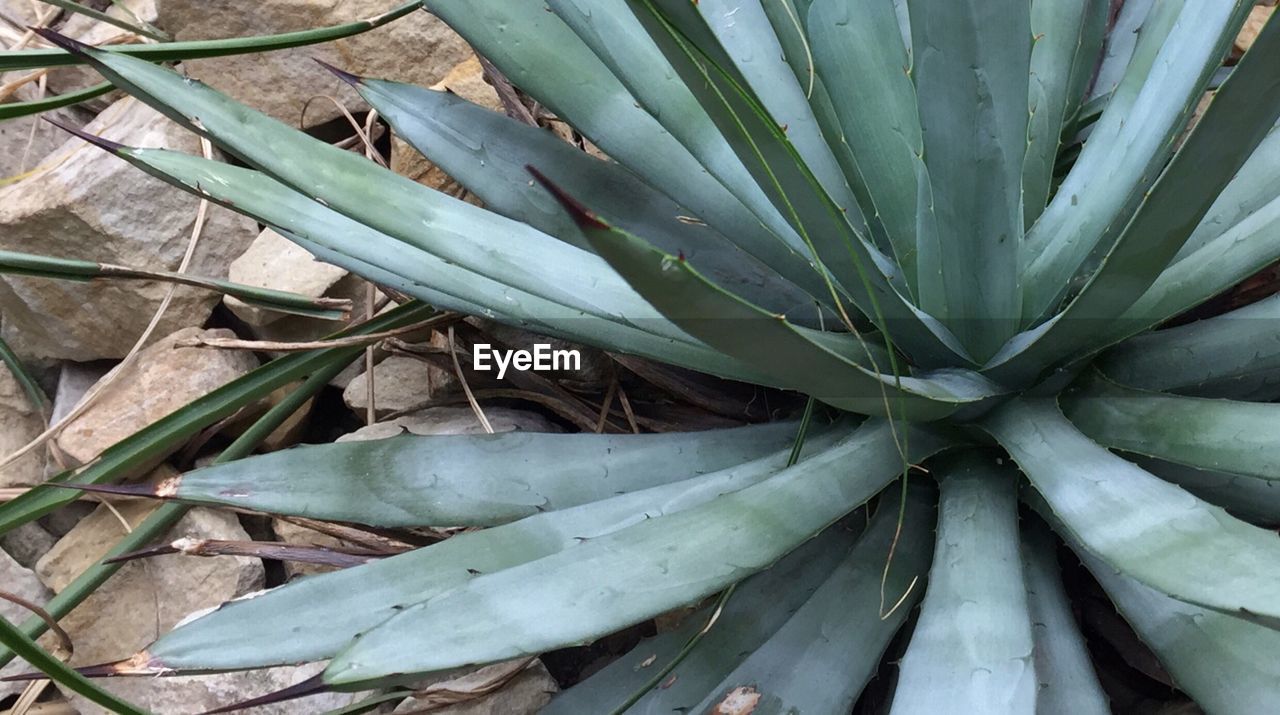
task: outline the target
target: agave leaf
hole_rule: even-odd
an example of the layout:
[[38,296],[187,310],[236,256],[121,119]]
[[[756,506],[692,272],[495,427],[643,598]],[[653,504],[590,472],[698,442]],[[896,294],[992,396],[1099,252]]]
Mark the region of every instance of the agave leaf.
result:
[[935,378],[891,377],[847,359],[843,353],[857,351],[859,337],[847,338],[848,346],[843,352],[830,349],[831,336],[818,340],[810,336],[821,334],[791,324],[782,316],[772,315],[711,283],[681,257],[666,254],[633,235],[604,223],[544,178],[544,185],[559,197],[567,210],[574,216],[595,250],[659,311],[694,336],[774,377],[774,379],[834,406],[865,414],[887,414],[919,420],[936,419],[952,413],[963,405],[979,403],[994,395],[997,388],[975,373],[957,371]]
[[1124,454],[1125,458],[1158,477],[1182,487],[1203,500],[1221,507],[1255,524],[1273,527],[1280,525],[1280,483],[1252,477],[1199,469],[1140,455]]
[[712,605],[687,616],[679,628],[641,641],[634,649],[578,684],[558,694],[543,711],[543,715],[572,715],[613,712],[628,694],[636,691],[676,658],[686,646],[715,617],[713,626],[671,673],[674,678],[667,687],[651,689],[627,711],[633,715],[666,715],[683,707],[686,711],[712,691],[749,654],[762,647],[817,590],[852,548],[859,535],[857,530],[845,525],[845,521],[858,521],[855,517],[832,526],[779,561],[776,565],[739,583],[717,616]]
[[1111,711],[1091,662],[1085,641],[1076,624],[1068,597],[1064,589],[1056,552],[1057,544],[1048,528],[1038,519],[1023,521],[1023,568],[1035,647],[1034,652],[1035,670],[1038,682],[1035,711],[1039,715],[1108,715]]
[[1276,330],[1280,316],[1280,296],[1273,296],[1250,305],[1207,319],[1139,335],[1116,346],[1102,356],[1098,366],[1108,377],[1122,384],[1146,390],[1175,391],[1194,389],[1201,392],[1225,381],[1249,375],[1280,369],[1280,335]]
[[[133,58],[107,53],[81,45],[71,45],[91,58],[92,65],[119,86],[303,194],[359,222],[477,274],[590,315],[646,324],[647,329],[680,340],[683,334],[664,329],[665,320],[647,321],[645,316],[656,317],[650,307],[622,283],[600,259],[527,226],[433,190],[380,167],[359,156],[310,137],[176,73]],[[605,309],[597,301],[603,298],[615,304]]]
[[[1170,314],[1152,315],[1132,320],[1115,320],[1149,289],[1210,209],[1214,200],[1272,129],[1280,115],[1280,85],[1280,76],[1273,70],[1280,65],[1280,22],[1270,23],[1215,96],[1212,103],[1151,190],[1143,198],[1133,219],[1104,257],[1102,263],[1069,306],[1042,329],[1025,335],[1031,344],[1024,345],[1016,339],[992,361],[992,373],[1017,382],[1070,355],[1085,354],[1140,331]],[[1032,271],[1029,278],[1034,281],[1048,280]]]
[[1185,311],[1232,287],[1280,258],[1280,242],[1277,231],[1280,226],[1280,201],[1273,200],[1194,252],[1165,269],[1147,291],[1114,322],[1115,330],[1132,335]]
[[[589,640],[715,592],[765,568],[878,492],[900,472],[904,459],[891,432],[879,421],[867,424],[854,439],[786,469],[761,482],[676,513],[657,516],[529,563],[474,578],[462,586],[405,609],[363,635],[331,661],[324,675],[325,683],[345,687],[397,673],[440,670],[466,664],[495,661]],[[943,442],[918,432],[910,440],[910,454],[929,454],[940,448]],[[406,638],[421,647],[405,652]]]
[[1169,395],[1124,387],[1096,376],[1065,396],[1062,401],[1064,413],[1080,431],[1102,445],[1194,467],[1280,482],[1280,438],[1275,427],[1280,415],[1280,404],[1255,403]]
[[[103,50],[110,53],[137,57],[153,62],[173,61],[272,51],[327,42],[359,34],[386,25],[421,8],[421,0],[410,0],[382,14],[340,25],[272,35],[223,39],[112,46]],[[0,50],[0,72],[25,69],[36,69],[80,64],[86,61],[85,57],[60,49]]]
[[782,422],[749,427],[674,434],[630,435],[512,433],[464,436],[402,436],[384,440],[307,446],[190,472],[161,487],[161,495],[189,502],[224,505],[272,513],[381,526],[487,526],[604,499],[724,469],[781,450],[793,441],[796,423]]
[[[162,637],[147,650],[159,666],[185,670],[244,668],[321,659],[332,656],[356,637],[409,605],[431,599],[482,574],[492,574],[569,549],[640,522],[703,505],[721,495],[767,480],[785,465],[789,454],[780,452],[767,458],[699,477],[556,512],[546,512],[507,525],[461,534],[429,547],[356,568],[297,581],[253,599],[233,602]],[[834,430],[806,440],[805,452],[818,455],[840,440],[833,452],[851,458],[887,461],[893,434],[886,423],[868,423],[851,436],[846,431]],[[928,433],[911,433],[912,458],[923,458],[941,446]],[[324,621],[324,629],[306,627]]]
[[1274,533],[1250,525],[1121,459],[1085,437],[1064,417],[1050,398],[1012,401],[984,421],[984,425],[1012,455],[1072,539],[1122,572],[1174,598],[1273,628],[1280,628],[1280,585],[1273,576],[1280,567],[1280,541]]
[[1116,570],[1084,549],[1079,549],[1082,560],[1102,585],[1125,618],[1147,646],[1153,650],[1179,687],[1192,697],[1205,712],[1213,714],[1265,713],[1273,709],[1280,691],[1280,633],[1220,613],[1171,598]]
[[1194,253],[1280,197],[1280,130],[1273,128],[1269,135],[1264,139],[1228,185],[1219,195],[1211,208],[1174,258],[1175,264]]
[[[645,236],[669,252],[682,252],[706,267],[708,273],[721,283],[781,310],[812,308],[815,299],[780,278],[776,273],[713,229],[691,220],[691,212],[652,188],[622,166],[609,160],[598,160],[541,128],[526,125],[468,102],[452,94],[393,82],[360,78],[354,86],[400,136],[479,197],[487,208],[584,249],[588,245],[571,219],[543,191],[531,185],[526,166],[537,166],[564,178],[566,188],[627,229]],[[819,292],[817,300],[830,300]]]
[[921,206],[919,229],[917,225],[917,204],[930,193],[928,173],[923,161],[923,145],[915,89],[906,71],[911,61],[896,29],[898,20],[891,0],[818,0],[810,5],[804,25],[810,40],[813,69],[824,87],[839,87],[839,91],[826,95],[836,120],[827,141],[845,150],[837,155],[847,155],[846,176],[866,194],[864,211],[880,223],[909,287],[918,293],[917,244],[936,243],[936,227],[930,205]]
[[1021,293],[1019,270],[1023,220],[1021,176],[1028,139],[1028,76],[1031,53],[1030,1],[1026,0],[909,0],[914,52],[910,75],[916,86],[925,160],[932,184],[932,205],[938,233],[934,243],[920,245],[920,304],[926,311],[940,316],[979,363],[988,359],[1020,327]]
[[[813,269],[798,237],[777,212],[704,115],[686,114],[683,120],[692,127],[702,126],[697,158],[645,110],[589,47],[541,3],[500,0],[429,0],[425,7],[442,18],[517,85],[575,127],[610,156],[737,243],[744,250],[823,301],[830,301],[825,287]],[[618,53],[633,47],[619,42],[613,47]],[[652,59],[641,64],[653,68]]]
[[[884,499],[869,527],[828,579],[766,643],[749,655],[696,706],[683,712],[710,712],[733,691],[746,686],[760,696],[752,715],[781,715],[785,713],[842,713],[851,710],[860,693],[876,672],[884,652],[922,594],[933,548],[932,533],[936,492],[930,485],[912,485],[906,497],[905,510],[900,515],[896,499]],[[888,577],[882,582],[885,563],[893,553]],[[672,707],[663,712],[682,711]]]
[[[730,378],[765,384],[767,377],[691,339],[645,305],[649,320],[634,312],[623,318],[604,319],[481,276],[409,244],[394,239],[327,208],[260,173],[175,152],[111,147],[112,152],[159,178],[271,225],[322,259],[426,300],[441,308],[480,315],[552,335],[666,361]],[[592,297],[601,302],[610,299],[603,281]],[[646,331],[659,328],[675,340]]]
[[902,283],[900,271],[848,223],[843,208],[831,200],[788,140],[785,131],[766,111],[739,76],[694,5],[677,0],[629,0],[642,24],[709,114],[774,203],[797,230],[838,287],[846,292],[856,307],[876,322],[918,364],[931,367],[952,365],[965,351],[941,325],[906,301],[895,286]]
[[[1076,163],[1041,218],[1030,228],[1025,243],[1025,295],[1023,315],[1028,324],[1051,313],[1074,275],[1094,251],[1108,251],[1145,198],[1173,150],[1173,142],[1247,16],[1252,4],[1243,0],[1207,3],[1172,0],[1158,3],[1143,28],[1134,57]],[[1211,174],[1195,185],[1196,206],[1201,198],[1217,196]],[[1235,151],[1215,160],[1218,166],[1231,166]],[[1162,253],[1144,262],[1147,266],[1161,262]],[[1170,242],[1175,253],[1185,234]],[[1268,103],[1257,101],[1253,115],[1264,109]],[[1242,145],[1247,135],[1233,138]],[[1186,209],[1176,214],[1180,222]]]
[[[784,58],[781,42],[774,32],[763,7],[767,0],[700,0],[697,8],[738,71],[769,114],[786,129],[786,135],[802,159],[835,202],[848,210],[851,222],[859,229],[865,229],[866,223],[805,96],[805,92]],[[629,12],[623,2],[618,4],[622,12]]]
[[941,490],[936,551],[921,614],[902,662],[891,714],[961,712],[984,713],[1035,713],[1037,684],[1033,658],[1033,642],[1019,548],[1016,471],[1001,466],[992,454],[970,451],[935,462],[932,471],[939,479]]
[[[324,351],[311,351],[285,357],[264,365],[192,402],[106,449],[97,460],[78,472],[65,471],[53,477],[50,482],[65,484],[96,484],[113,481],[132,475],[141,466],[209,426],[233,414],[240,409],[261,399],[275,390],[309,374],[333,358]],[[0,506],[0,535],[75,500],[80,493],[72,490],[41,485]],[[422,320],[430,316],[435,310],[413,303],[360,325],[360,332],[376,332]]]
[[1025,226],[1031,226],[1043,211],[1050,197],[1054,170],[1064,126],[1080,106],[1087,83],[1094,71],[1111,4],[1106,0],[1032,0],[1030,22],[1034,43],[1030,60],[1029,106],[1031,114],[1027,129],[1027,148],[1023,166],[1022,182]]
[[1088,101],[1110,95],[1115,91],[1123,80],[1137,49],[1140,33],[1146,25],[1156,0],[1126,0],[1120,6],[1110,30],[1107,34],[1103,56],[1097,68],[1097,75],[1088,94]]

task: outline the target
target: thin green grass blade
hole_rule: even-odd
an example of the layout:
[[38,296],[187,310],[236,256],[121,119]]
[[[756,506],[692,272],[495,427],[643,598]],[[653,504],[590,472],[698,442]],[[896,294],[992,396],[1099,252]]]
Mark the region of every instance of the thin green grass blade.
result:
[[306,446],[190,472],[164,487],[164,496],[189,502],[385,527],[418,526],[490,526],[695,477],[773,453],[793,442],[795,423],[781,422],[756,426],[679,434],[628,435],[512,433],[464,436],[403,436],[381,440]]
[[1006,448],[1063,525],[1068,535],[1114,568],[1179,600],[1280,630],[1280,583],[1274,575],[1280,572],[1280,541],[1273,532],[1254,527],[1117,457],[1078,431],[1062,414],[1052,399],[1011,401],[982,423]]
[[1022,173],[1028,142],[1028,80],[1031,55],[1031,21],[1029,0],[908,0],[914,47],[910,75],[916,86],[925,162],[932,185],[931,206],[937,229],[936,243],[920,245],[920,306],[941,318],[980,364],[990,357],[1020,328],[1022,289],[1019,282],[1021,239],[1023,234]]
[[32,406],[39,412],[43,413],[50,409],[51,405],[49,398],[23,362],[5,341],[0,336],[0,360],[8,369],[10,373],[22,388]]
[[0,121],[32,115],[59,108],[78,104],[102,96],[113,90],[114,86],[109,82],[103,82],[83,89],[56,95],[52,95],[41,99],[10,103],[0,103]]
[[5,619],[0,616],[0,644],[10,649],[62,687],[66,688],[120,715],[148,715],[146,711],[138,708],[101,689],[61,661],[52,656]]
[[[106,449],[97,460],[77,473],[63,472],[50,480],[65,484],[80,483],[95,484],[113,481],[151,459],[176,443],[186,440],[200,431],[275,390],[311,373],[329,359],[325,351],[312,351],[288,356],[258,368],[244,376],[213,391]],[[76,499],[79,492],[64,488],[39,486],[0,506],[0,534],[42,516]],[[362,325],[360,330],[371,332],[419,321],[431,315],[432,309],[419,305],[403,307]]]
[[[238,669],[316,660],[331,657],[357,637],[412,604],[436,597],[481,575],[497,573],[551,555],[658,516],[693,508],[724,494],[761,482],[781,470],[790,456],[780,451],[769,457],[689,480],[556,512],[546,512],[507,525],[461,534],[423,549],[316,578],[297,581],[253,599],[233,602],[164,636],[147,650],[156,667],[183,670]],[[863,455],[888,434],[887,426],[871,426],[851,437],[846,426],[807,440],[806,449],[816,455],[844,440],[844,452]],[[326,623],[323,629],[309,627],[318,622]]]
[[70,0],[40,0],[40,2],[57,7],[72,13],[83,15],[92,19],[159,42],[167,42],[173,38],[148,23],[142,22],[135,24],[109,14]]
[[[273,51],[327,42],[359,34],[385,25],[421,8],[422,0],[411,0],[391,10],[376,16],[341,25],[294,32],[253,37],[131,45],[103,48],[103,52],[140,58],[152,62],[174,61]],[[36,49],[0,51],[0,71],[5,71],[74,65],[85,63],[85,58],[61,49]]]
[[1280,482],[1280,404],[1233,401],[1169,395],[1124,387],[1096,375],[1062,397],[1063,412],[1081,432],[1105,446],[1193,467]]
[[1019,544],[1016,471],[1000,465],[994,454],[972,451],[941,459],[931,467],[941,486],[936,551],[920,616],[903,659],[890,713],[894,715],[952,712],[985,713],[1035,713],[1037,684],[1033,658],[1033,644]]
[[893,414],[903,419],[924,420],[943,418],[966,404],[978,403],[995,394],[996,389],[976,374],[956,370],[934,378],[892,377],[880,372],[885,366],[863,367],[843,354],[857,354],[859,337],[850,338],[843,352],[829,348],[830,336],[815,341],[814,333],[790,324],[783,316],[773,315],[712,284],[683,258],[660,251],[639,238],[601,221],[544,177],[543,182],[573,216],[596,251],[661,313],[692,335],[773,377],[774,381],[803,392],[836,407],[864,414]]
[[[784,470],[763,481],[686,510],[652,518],[538,560],[495,573],[483,574],[452,590],[406,609],[364,634],[331,661],[323,678],[328,684],[345,687],[399,673],[435,671],[472,663],[490,662],[586,641],[720,590],[767,567],[882,489],[900,473],[903,457],[884,422],[869,423],[855,438]],[[910,461],[939,450],[944,443],[918,432],[910,438]],[[419,646],[406,652],[404,643],[413,642]]]
[[186,285],[205,289],[238,298],[249,304],[278,312],[330,320],[339,320],[348,317],[349,310],[340,310],[341,302],[320,298],[313,298],[293,293],[170,271],[154,271],[74,259],[70,259],[0,250],[0,273],[79,281],[103,279],[148,280]]

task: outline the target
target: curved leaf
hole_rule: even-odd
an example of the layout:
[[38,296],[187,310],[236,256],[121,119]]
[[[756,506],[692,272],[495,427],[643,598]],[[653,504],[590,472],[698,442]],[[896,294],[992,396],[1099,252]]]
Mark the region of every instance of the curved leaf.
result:
[[1210,318],[1137,336],[1116,346],[1103,355],[1098,363],[1100,369],[1110,378],[1125,385],[1148,390],[1176,391],[1205,386],[1253,374],[1280,369],[1280,296],[1272,296],[1256,303]]
[[[1029,346],[1015,342],[991,363],[992,373],[1016,382],[1068,356],[1100,348],[1142,330],[1169,315],[1150,316],[1138,322],[1116,320],[1150,288],[1211,207],[1216,196],[1227,185],[1280,118],[1280,76],[1273,69],[1280,64],[1280,22],[1270,23],[1218,92],[1209,107],[1151,190],[1143,194],[1137,211],[1076,298],[1041,331],[1033,332]],[[1028,277],[1032,286],[1049,278],[1032,270]],[[1213,6],[1224,12],[1228,3]],[[1187,4],[1198,9],[1208,5]]]
[[[1182,0],[1157,3],[1144,25],[1134,57],[1101,118],[1094,127],[1078,161],[1039,220],[1027,233],[1024,254],[1026,295],[1022,316],[1029,323],[1050,314],[1071,280],[1095,249],[1107,251],[1127,225],[1174,149],[1173,140],[1178,135],[1253,4],[1242,0],[1206,3]],[[1199,184],[1196,199],[1216,195],[1204,182]],[[1178,249],[1185,236],[1179,237],[1169,256]],[[1143,240],[1157,240],[1155,236],[1143,236]]]
[[[347,570],[296,581],[252,599],[231,602],[209,614],[178,627],[148,648],[149,659],[156,669],[199,670],[238,669],[330,658],[357,636],[413,604],[436,597],[483,574],[492,574],[543,558],[641,522],[702,505],[723,495],[763,481],[783,470],[791,452],[787,450],[745,464],[698,477],[560,511],[546,512],[498,527],[460,534],[428,547]],[[878,454],[883,440],[892,438],[887,425],[872,423],[850,436],[847,430],[835,430],[806,439],[805,454],[818,454],[840,442],[835,453],[847,455]]]
[[941,318],[979,363],[987,361],[1020,326],[1022,291],[1019,281],[1021,238],[1023,234],[1022,169],[1028,142],[1028,77],[1032,38],[1029,0],[909,0],[913,51],[910,75],[916,86],[924,154],[932,186],[931,206],[937,225],[936,244],[920,251],[920,307]]
[[[863,367],[830,348],[830,335],[818,341],[809,336],[819,334],[792,325],[784,317],[770,314],[709,282],[681,257],[666,254],[643,241],[600,220],[544,178],[544,183],[575,217],[594,249],[661,312],[692,335],[741,360],[779,381],[836,407],[865,414],[890,414],[912,420],[939,419],[967,404],[974,405],[996,394],[996,388],[977,374],[957,371],[935,379],[910,377],[894,378],[879,372],[884,366]],[[847,352],[856,353],[861,337],[849,338]]]
[[627,711],[631,715],[666,715],[688,709],[706,696],[750,653],[763,646],[812,595],[832,573],[853,546],[859,534],[843,520],[793,551],[772,567],[739,583],[717,616],[713,605],[686,616],[679,628],[641,641],[635,648],[581,682],[555,696],[541,715],[574,715],[612,712],[628,694],[636,691],[676,657],[688,643],[714,618],[713,626],[671,673],[672,679],[668,686],[650,690]]
[[930,192],[929,175],[922,158],[924,150],[915,90],[907,71],[911,61],[897,31],[898,19],[891,0],[817,0],[810,5],[804,25],[810,40],[813,69],[824,87],[839,88],[827,95],[838,124],[833,129],[839,132],[827,140],[846,149],[852,163],[844,169],[851,183],[860,183],[868,201],[863,211],[880,223],[907,282],[919,294],[919,280],[937,280],[937,276],[918,276],[918,245],[937,243],[931,205],[917,206]]
[[[745,658],[699,705],[684,712],[710,712],[733,691],[744,686],[761,696],[753,713],[764,715],[798,713],[843,713],[852,710],[858,696],[876,672],[886,648],[920,598],[933,549],[932,532],[936,491],[930,486],[913,484],[909,489],[901,522],[896,499],[885,498],[863,536],[829,577],[767,643]],[[891,552],[893,558],[887,578],[882,582],[885,563]]]
[[1093,667],[1085,641],[1075,621],[1068,596],[1064,589],[1057,554],[1057,544],[1048,528],[1039,519],[1023,521],[1023,567],[1034,640],[1034,663],[1038,683],[1035,712],[1039,715],[1109,715],[1111,710]]
[[1213,715],[1260,714],[1271,711],[1280,697],[1280,633],[1244,621],[1171,598],[1112,568],[1105,562],[1081,550],[1081,558],[1146,645],[1154,651],[1179,687],[1193,697],[1197,704]]
[[1168,395],[1123,387],[1099,377],[1066,394],[1062,401],[1064,413],[1081,432],[1105,446],[1198,468],[1231,473],[1280,482],[1280,404],[1255,403]]
[[187,473],[159,488],[161,496],[197,503],[222,505],[272,513],[381,526],[474,526],[498,524],[687,479],[760,458],[786,447],[795,439],[796,423],[781,422],[764,425],[690,433],[635,435],[508,433],[488,435],[440,436],[405,435],[388,439],[299,447]]
[[1280,526],[1280,483],[1227,473],[1204,470],[1142,456],[1125,454],[1125,456],[1143,469],[1167,481],[1177,484],[1198,497],[1262,526]]
[[669,252],[681,252],[700,263],[718,281],[779,310],[811,308],[815,300],[829,300],[829,295],[808,296],[713,229],[691,220],[691,212],[655,190],[616,162],[596,159],[542,128],[526,125],[463,100],[452,93],[381,80],[361,79],[352,82],[359,93],[391,124],[396,133],[479,197],[487,208],[584,249],[588,246],[573,221],[543,192],[531,184],[526,166],[534,166],[563,178],[567,189],[628,230],[644,236]]
[[1070,538],[1126,574],[1177,599],[1274,628],[1280,627],[1280,540],[1275,533],[1254,527],[1117,457],[1076,430],[1050,399],[1012,401],[982,423],[1006,448],[1064,526]]
[[1016,471],[999,465],[993,454],[967,452],[935,462],[931,470],[939,479],[941,490],[936,552],[919,619],[902,662],[890,712],[894,715],[951,712],[990,713],[1035,713],[1037,684],[1033,658],[1033,642],[1019,550]]
[[1280,197],[1280,129],[1273,128],[1223,191],[1219,194],[1211,208],[1174,258],[1174,264],[1188,257]]
[[[539,560],[472,579],[467,584],[406,609],[366,633],[331,661],[323,677],[326,683],[346,687],[395,673],[435,671],[466,664],[488,662],[586,641],[708,595],[765,568],[882,489],[900,472],[903,458],[883,422],[866,424],[854,439],[782,471],[764,481],[675,514],[654,517]],[[912,460],[938,450],[943,442],[918,432],[910,440]],[[406,651],[404,643],[413,641],[415,648]]]
[[1097,74],[1088,96],[1089,100],[1108,95],[1115,91],[1123,79],[1136,51],[1140,33],[1146,23],[1156,0],[1125,0],[1121,5],[1107,34],[1103,57],[1097,69]]
[[[684,115],[684,121],[690,128],[703,127],[695,156],[644,109],[608,68],[570,28],[540,2],[510,2],[506,0],[427,0],[426,7],[445,21],[517,85],[575,127],[609,155],[676,202],[683,204],[749,253],[826,303],[829,298],[820,277],[812,268],[803,244],[769,202],[718,134],[708,129],[705,113]],[[633,47],[629,42],[610,45],[620,53]],[[642,65],[654,67],[651,59]]]

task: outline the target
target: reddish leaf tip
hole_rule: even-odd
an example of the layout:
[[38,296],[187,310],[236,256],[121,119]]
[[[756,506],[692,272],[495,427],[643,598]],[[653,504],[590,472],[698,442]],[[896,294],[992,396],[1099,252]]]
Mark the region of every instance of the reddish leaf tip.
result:
[[550,193],[558,200],[580,228],[608,229],[609,225],[598,218],[595,214],[553,182],[540,171],[531,165],[525,165],[526,170]]
[[73,54],[80,55],[88,55],[88,51],[94,49],[93,47],[49,28],[32,26],[27,28],[39,36],[58,47]]
[[111,153],[119,153],[128,148],[127,146],[111,140],[86,132],[79,128],[73,127],[58,120],[46,116],[41,118],[52,125],[87,142],[99,147]]
[[364,80],[359,76],[341,69],[317,57],[312,57],[312,60],[344,82],[350,85],[355,86],[361,84]]

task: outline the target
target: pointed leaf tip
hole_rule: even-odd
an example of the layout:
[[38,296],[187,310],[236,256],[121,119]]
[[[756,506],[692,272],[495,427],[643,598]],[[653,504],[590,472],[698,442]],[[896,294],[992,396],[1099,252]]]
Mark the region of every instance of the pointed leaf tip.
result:
[[595,214],[553,182],[540,171],[531,165],[526,165],[525,169],[549,192],[558,200],[580,228],[603,229],[610,228],[608,224],[598,218]]
[[128,147],[117,142],[86,132],[79,128],[73,127],[58,120],[47,116],[41,118],[52,125],[87,142],[92,144],[112,153],[119,153]]
[[317,57],[312,57],[312,60],[344,82],[350,85],[355,86],[361,84],[363,80],[360,76],[351,73],[341,69]]
[[88,55],[88,51],[95,48],[49,28],[41,27],[29,26],[28,29],[39,36],[58,47],[73,54],[84,56]]
[[200,715],[215,715],[264,706],[327,692],[329,688],[323,681],[322,675],[316,675],[284,689],[259,697],[207,711]]

